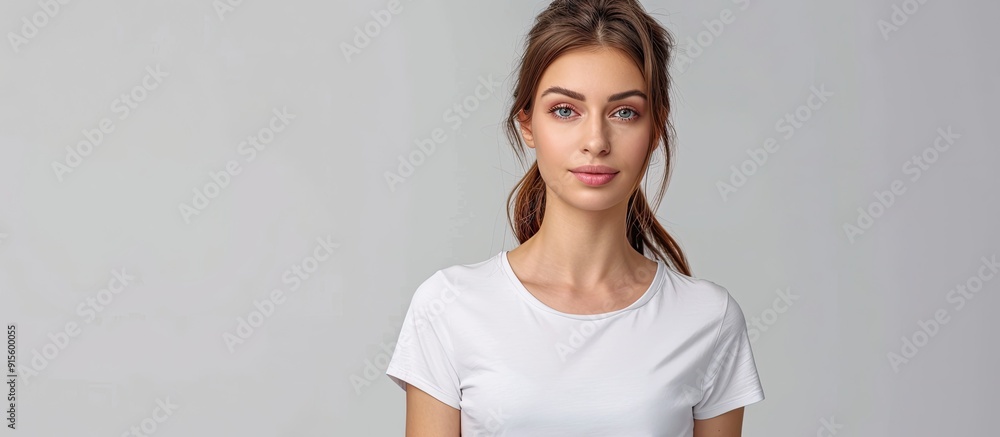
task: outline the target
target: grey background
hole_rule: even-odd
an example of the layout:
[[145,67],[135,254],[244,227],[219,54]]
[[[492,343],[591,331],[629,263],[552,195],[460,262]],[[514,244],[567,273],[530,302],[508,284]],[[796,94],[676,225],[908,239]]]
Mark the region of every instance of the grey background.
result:
[[[220,15],[211,2],[69,2],[16,51],[8,38],[42,9],[36,1],[18,0],[0,4],[0,132],[0,323],[17,323],[19,363],[25,364],[71,321],[81,332],[18,391],[18,435],[119,435],[150,416],[158,398],[179,405],[154,435],[403,435],[404,393],[381,373],[413,292],[433,271],[453,264],[478,262],[516,245],[504,217],[506,195],[523,173],[500,132],[523,35],[546,2],[401,1],[402,10],[349,60],[342,50],[388,1],[324,2],[247,0]],[[988,435],[994,428],[991,412],[999,386],[996,332],[999,278],[988,282],[961,311],[946,300],[950,290],[975,276],[982,260],[1000,251],[996,124],[1000,81],[996,2],[928,0],[886,39],[877,22],[890,20],[899,1],[644,1],[684,48],[727,8],[735,18],[682,73],[675,67],[674,114],[678,135],[676,168],[658,217],[688,254],[695,275],[727,287],[750,318],[771,317],[752,345],[767,399],[746,409],[745,436],[828,435],[823,420],[837,422],[836,436]],[[286,289],[282,272],[303,261],[326,235],[340,246],[232,353],[222,338],[273,289]],[[52,167],[106,116],[116,127],[74,171],[59,181]],[[186,222],[178,209],[232,159],[243,168],[201,213]],[[716,186],[771,136],[782,146],[742,186],[724,200]],[[940,309],[951,317],[897,373],[886,358]],[[121,268],[137,278],[89,324],[76,313],[76,304],[97,294]],[[238,143],[267,125],[276,107],[297,116],[251,163],[238,152]],[[907,189],[852,243],[842,230],[898,178]],[[391,191],[384,176],[438,127],[448,138]],[[949,126],[962,137],[914,182],[901,169]],[[146,67],[158,65],[168,75],[123,121],[110,109],[115,99],[142,83]],[[786,140],[775,122],[805,103],[813,85],[835,94]],[[501,85],[454,129],[445,112],[474,94],[480,79],[491,76]],[[800,296],[785,312],[773,312],[778,288]],[[365,379],[366,366],[378,371],[377,378]],[[371,383],[356,389],[352,377]]]

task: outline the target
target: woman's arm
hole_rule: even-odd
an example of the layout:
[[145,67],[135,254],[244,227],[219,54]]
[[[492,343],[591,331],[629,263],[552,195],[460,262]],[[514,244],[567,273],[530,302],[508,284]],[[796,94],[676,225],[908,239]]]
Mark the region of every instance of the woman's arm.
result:
[[406,402],[405,437],[460,437],[460,411],[440,401],[410,384],[407,384],[406,393]]
[[694,420],[694,428],[693,437],[741,437],[742,433],[742,425],[745,407],[741,407],[715,417],[703,420]]

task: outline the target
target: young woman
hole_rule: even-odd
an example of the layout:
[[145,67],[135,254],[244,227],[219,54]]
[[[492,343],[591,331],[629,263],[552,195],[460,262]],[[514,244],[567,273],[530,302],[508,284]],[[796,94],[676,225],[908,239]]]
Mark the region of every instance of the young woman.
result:
[[668,67],[674,38],[633,0],[556,0],[537,17],[522,57],[506,127],[515,150],[523,160],[524,144],[535,150],[536,162],[516,187],[512,225],[521,246],[477,263],[453,266],[437,271],[415,291],[386,374],[406,392],[406,436],[651,436],[740,437],[745,406],[764,399],[740,306],[725,288],[707,280],[694,278],[677,243],[659,224],[639,187],[654,151],[660,148],[666,158],[660,200],[670,172],[671,138]]

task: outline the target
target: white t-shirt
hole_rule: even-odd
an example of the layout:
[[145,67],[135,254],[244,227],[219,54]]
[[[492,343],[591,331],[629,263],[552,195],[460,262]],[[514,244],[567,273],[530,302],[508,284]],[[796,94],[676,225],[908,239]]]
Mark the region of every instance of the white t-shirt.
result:
[[652,284],[639,299],[626,308],[601,314],[579,315],[560,312],[537,300],[517,279],[503,251],[485,261],[440,269],[416,288],[386,373],[402,389],[409,383],[460,411],[462,437],[649,436],[691,437],[694,419],[706,419],[764,399],[748,336],[744,313],[727,289],[712,282],[682,275],[660,261]]

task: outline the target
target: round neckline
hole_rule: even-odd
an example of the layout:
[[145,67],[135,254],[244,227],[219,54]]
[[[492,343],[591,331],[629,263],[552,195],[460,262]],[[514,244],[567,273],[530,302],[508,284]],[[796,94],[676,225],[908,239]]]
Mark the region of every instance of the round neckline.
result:
[[652,282],[642,295],[635,301],[624,308],[609,312],[594,314],[580,314],[566,313],[555,309],[542,302],[530,293],[513,271],[507,256],[509,251],[505,250],[498,255],[502,269],[514,287],[515,292],[533,306],[544,311],[564,317],[581,320],[593,320],[602,319],[626,312],[640,307],[647,303],[658,291],[666,267],[662,261],[656,259],[657,267]]

